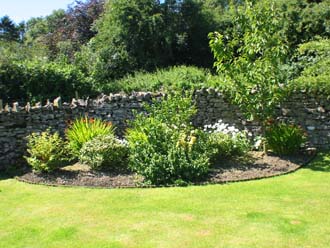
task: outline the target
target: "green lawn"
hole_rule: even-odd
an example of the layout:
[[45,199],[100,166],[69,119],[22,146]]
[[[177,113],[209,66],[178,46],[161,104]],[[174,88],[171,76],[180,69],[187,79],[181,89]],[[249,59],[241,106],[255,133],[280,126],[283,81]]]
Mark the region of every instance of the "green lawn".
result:
[[182,188],[134,189],[98,189],[50,187],[25,184],[12,179],[0,179],[0,247],[34,247],[148,247],[191,248],[195,247],[252,248],[285,248],[315,248],[330,247],[330,155],[320,155],[311,165],[292,174],[269,179],[223,185],[201,186]]

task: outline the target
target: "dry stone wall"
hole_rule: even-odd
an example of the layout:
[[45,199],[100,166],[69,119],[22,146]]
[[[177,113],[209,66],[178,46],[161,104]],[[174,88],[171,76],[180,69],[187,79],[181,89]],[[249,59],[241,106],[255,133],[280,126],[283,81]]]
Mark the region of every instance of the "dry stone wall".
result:
[[80,100],[73,99],[71,103],[61,103],[60,97],[51,102],[47,102],[46,106],[39,103],[32,107],[28,104],[22,107],[15,103],[11,106],[7,105],[0,111],[0,169],[12,165],[21,159],[26,149],[26,137],[33,132],[40,132],[50,128],[63,134],[68,125],[68,122],[73,120],[82,116],[87,116],[91,118],[99,118],[111,122],[116,126],[116,130],[119,135],[122,134],[127,125],[127,121],[133,118],[133,110],[142,111],[142,102],[150,102],[154,98],[162,98],[162,93],[154,93],[147,92],[143,93],[135,93],[130,95],[120,94],[103,95],[94,100]]
[[[301,126],[307,132],[309,140],[309,145],[321,149],[330,149],[330,96],[321,94],[317,95],[313,95],[309,93],[300,91],[298,92],[294,92],[283,101],[281,105],[277,107],[276,112],[277,119],[296,124]],[[260,124],[246,120],[244,116],[237,106],[231,104],[221,92],[213,89],[202,89],[195,92],[195,99],[198,111],[195,121],[195,126],[202,126],[206,124],[212,124],[221,119],[226,123],[233,124],[238,128],[242,130],[244,129],[250,131],[255,136],[260,133]]]
[[[16,103],[4,106],[0,103],[0,170],[20,161],[26,149],[26,136],[33,132],[39,132],[51,128],[58,131],[63,134],[67,126],[68,121],[73,120],[78,117],[87,115],[92,118],[100,118],[112,122],[117,128],[117,133],[122,134],[127,125],[127,120],[133,119],[133,110],[142,111],[142,105],[145,101],[151,103],[154,98],[162,99],[163,94],[159,93],[142,92],[129,95],[121,94],[102,95],[97,99],[78,100],[73,99],[71,103],[62,103],[60,98],[55,99],[52,103],[48,101],[45,106],[39,103],[34,106],[27,105],[23,107]],[[330,148],[330,102],[324,95],[312,96],[303,92],[298,92],[289,97],[278,109],[278,118],[294,123],[300,124],[308,133],[310,144],[319,148]],[[202,89],[195,92],[194,97],[198,111],[193,121],[194,125],[201,126],[214,123],[221,119],[224,123],[232,124],[241,129],[246,129],[256,135],[260,129],[259,124],[247,121],[244,116],[237,107],[229,103],[225,96],[219,91],[212,89]]]

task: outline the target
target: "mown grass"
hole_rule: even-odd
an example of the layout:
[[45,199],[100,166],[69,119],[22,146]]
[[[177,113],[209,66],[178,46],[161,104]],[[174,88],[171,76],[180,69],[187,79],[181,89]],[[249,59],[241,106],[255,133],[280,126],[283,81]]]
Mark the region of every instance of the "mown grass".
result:
[[330,155],[320,154],[312,164],[292,174],[269,179],[223,185],[201,186],[181,188],[135,189],[98,189],[51,187],[25,184],[12,179],[4,179],[0,181],[0,247],[159,247],[187,247],[260,248],[265,247],[288,248],[305,247],[317,248],[329,247],[330,241]]

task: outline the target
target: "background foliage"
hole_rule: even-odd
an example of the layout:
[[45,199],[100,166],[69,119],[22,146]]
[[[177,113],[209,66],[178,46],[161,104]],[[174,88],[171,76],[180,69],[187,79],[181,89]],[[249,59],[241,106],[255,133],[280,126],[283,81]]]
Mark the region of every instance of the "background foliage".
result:
[[[241,8],[247,4],[243,0],[167,0],[163,1],[153,0],[87,0],[74,2],[66,9],[55,10],[49,16],[32,18],[24,23],[15,24],[7,15],[0,19],[0,95],[5,101],[26,100],[43,97],[43,100],[59,95],[73,97],[76,91],[82,96],[105,92],[141,90],[155,90],[172,86],[169,88],[194,88],[202,85],[227,86],[221,80],[211,76],[204,79],[203,68],[207,68],[212,73],[213,58],[208,45],[208,33],[216,31],[222,34],[226,40],[231,40],[235,34],[237,39],[234,50],[239,51],[244,44],[243,35],[235,23]],[[301,51],[302,44],[324,40],[324,44],[330,36],[330,0],[278,0],[276,4],[276,12],[272,13],[281,27],[281,37],[287,46],[287,56],[284,67],[292,85],[297,85],[301,88],[320,87],[325,88],[328,76],[327,61],[320,62],[314,68],[303,70],[302,60],[317,59],[318,55]],[[253,0],[252,10],[267,9],[271,4],[272,0]],[[201,72],[190,68],[181,76],[182,69],[177,69],[179,65],[191,66],[201,68]],[[268,15],[260,17],[261,30],[266,28]],[[190,78],[189,73],[196,75],[197,80]],[[34,85],[41,83],[41,90]],[[239,57],[240,53],[234,53],[233,57]],[[49,86],[52,92],[43,90]],[[324,68],[322,72],[316,70],[320,67]],[[163,76],[168,80],[158,79]]]
[[330,92],[330,39],[321,39],[319,40],[312,41],[299,45],[296,55],[296,62],[292,66],[293,73],[297,75],[293,80],[294,82],[291,86],[291,93],[298,90],[306,91],[313,94],[323,94],[328,95]]

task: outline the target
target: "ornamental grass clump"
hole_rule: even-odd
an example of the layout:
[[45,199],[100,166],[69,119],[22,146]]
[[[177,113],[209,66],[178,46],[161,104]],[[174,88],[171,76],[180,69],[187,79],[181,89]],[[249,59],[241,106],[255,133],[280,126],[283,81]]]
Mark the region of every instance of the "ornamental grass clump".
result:
[[300,149],[306,140],[307,139],[307,135],[302,128],[298,126],[293,124],[279,123],[273,123],[266,128],[265,137],[266,137],[267,147],[272,150],[275,154],[282,155],[289,155],[297,153]]
[[70,148],[76,156],[80,156],[79,155],[80,150],[85,142],[92,140],[95,137],[101,135],[105,136],[106,135],[114,135],[114,128],[111,122],[106,122],[99,119],[95,119],[86,117],[82,117],[75,120],[69,127],[66,131],[66,137],[69,143]]
[[72,154],[70,154],[70,150],[66,142],[62,140],[58,133],[52,134],[49,129],[41,133],[33,133],[27,137],[28,141],[27,146],[29,155],[25,157],[28,163],[35,171],[44,172],[50,172],[62,167],[69,165],[72,160]]

